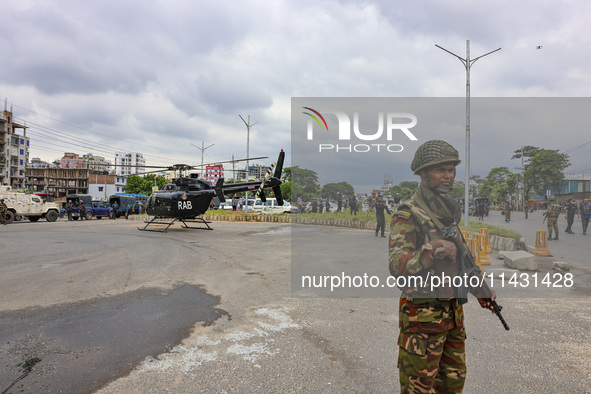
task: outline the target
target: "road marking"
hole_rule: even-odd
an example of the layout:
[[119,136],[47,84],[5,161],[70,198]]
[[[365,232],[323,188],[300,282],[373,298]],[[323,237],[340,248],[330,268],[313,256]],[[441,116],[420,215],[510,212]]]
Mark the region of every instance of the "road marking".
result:
[[175,347],[168,353],[163,354],[155,358],[150,357],[143,361],[137,369],[142,372],[149,371],[164,371],[172,368],[177,369],[184,373],[188,373],[207,363],[217,361],[220,356],[226,355],[232,357],[239,357],[252,363],[253,367],[260,368],[256,362],[263,357],[276,355],[281,352],[274,337],[290,329],[301,329],[300,325],[296,324],[287,313],[287,308],[259,308],[253,312],[264,320],[256,321],[251,332],[238,330],[225,334],[219,339],[213,339],[207,336],[199,336],[193,339],[186,340],[184,345],[179,345]]

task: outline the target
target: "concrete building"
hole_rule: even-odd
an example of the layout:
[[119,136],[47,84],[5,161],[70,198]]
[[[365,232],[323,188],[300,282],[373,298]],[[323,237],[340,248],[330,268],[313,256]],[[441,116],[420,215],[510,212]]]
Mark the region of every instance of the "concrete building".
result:
[[[13,189],[22,189],[24,185],[26,166],[29,154],[29,140],[26,136],[26,126],[14,122],[12,112],[5,109],[0,115],[0,184],[6,184],[12,186]],[[23,135],[16,134],[18,129],[22,129]]]
[[88,186],[88,194],[92,195],[93,199],[108,201],[109,197],[114,194],[124,192],[124,188],[126,184],[126,179],[125,177],[112,174],[98,173],[91,172],[89,175]]
[[85,159],[81,157],[76,153],[66,152],[60,160],[60,168],[82,169],[87,168],[86,161]]
[[145,172],[145,168],[140,166],[145,166],[145,159],[141,153],[133,153],[119,152],[115,154],[115,174],[119,176],[127,176],[133,174],[141,175]]
[[27,166],[27,168],[45,168],[53,166],[49,163],[40,159],[41,158],[32,158],[30,163]]
[[265,177],[268,167],[260,164],[256,164],[254,165],[249,167],[249,178],[253,178],[256,180],[261,180]]
[[105,171],[110,172],[112,163],[101,156],[96,156],[91,153],[87,153],[86,155],[82,156],[82,158],[85,162],[87,169],[103,172]]

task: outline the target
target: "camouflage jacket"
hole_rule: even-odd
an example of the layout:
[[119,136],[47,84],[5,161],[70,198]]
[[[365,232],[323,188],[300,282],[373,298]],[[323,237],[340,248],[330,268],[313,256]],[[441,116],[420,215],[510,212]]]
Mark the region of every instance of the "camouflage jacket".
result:
[[[435,258],[435,254],[443,247],[443,243],[438,241],[443,240],[443,235],[425,211],[413,200],[408,200],[398,209],[391,222],[391,232],[389,242],[389,265],[390,273],[396,277],[404,277],[408,279],[407,286],[401,286],[402,294],[400,301],[399,325],[401,330],[409,332],[436,333],[463,326],[463,309],[453,297],[453,290],[452,286],[438,287],[435,292],[431,292],[429,278],[442,273],[451,277],[458,274],[458,268],[457,264],[446,259],[442,260]],[[418,277],[425,279],[422,287],[418,285]]]
[[545,214],[549,219],[555,219],[559,217],[561,209],[559,205],[555,204],[550,204]]

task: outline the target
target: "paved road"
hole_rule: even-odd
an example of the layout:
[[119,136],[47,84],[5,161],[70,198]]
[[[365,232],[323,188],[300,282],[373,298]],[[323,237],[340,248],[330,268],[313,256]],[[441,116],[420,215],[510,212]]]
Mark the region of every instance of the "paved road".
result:
[[[117,367],[100,381],[100,393],[282,392],[397,392],[397,290],[381,289],[377,296],[353,293],[344,298],[319,298],[313,288],[302,294],[291,288],[293,238],[309,240],[310,267],[331,272],[345,267],[356,275],[366,271],[381,275],[386,271],[387,251],[385,239],[375,238],[372,231],[263,223],[213,223],[214,231],[184,230],[175,225],[167,234],[138,232],[134,221],[105,221],[20,223],[0,228],[0,248],[4,252],[0,265],[0,312],[1,326],[0,371],[2,391],[22,373],[18,363],[38,358],[30,373],[14,385],[11,392],[46,392],[48,387],[66,392],[94,392],[97,386],[67,386],[72,382],[89,382],[85,370],[101,375],[109,361]],[[496,319],[472,301],[466,307],[468,374],[465,393],[564,392],[590,392],[591,342],[588,332],[591,303],[588,298],[543,299],[504,299],[504,314],[512,329],[507,333]],[[153,333],[154,348],[144,355],[142,337]],[[167,310],[176,308],[190,316]]]

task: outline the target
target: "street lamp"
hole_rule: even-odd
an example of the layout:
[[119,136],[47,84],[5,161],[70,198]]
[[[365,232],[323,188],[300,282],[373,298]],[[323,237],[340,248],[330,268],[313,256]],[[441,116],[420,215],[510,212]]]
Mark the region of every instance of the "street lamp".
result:
[[[256,122],[252,124],[250,122],[250,115],[248,115],[248,122],[244,120],[244,119],[240,114],[239,116],[241,119],[245,124],[247,128],[247,151],[246,172],[246,180],[248,183],[249,169],[249,140],[250,128],[260,122]],[[246,213],[248,213],[248,193],[247,191],[245,195]],[[256,194],[255,197],[256,199]]]
[[436,44],[434,45],[456,57],[464,64],[466,71],[466,176],[464,208],[464,224],[468,226],[469,218],[469,188],[470,166],[470,71],[471,65],[477,60],[502,49],[500,48],[492,51],[471,60],[470,57],[470,41],[466,40],[466,57],[465,59],[440,46]]

